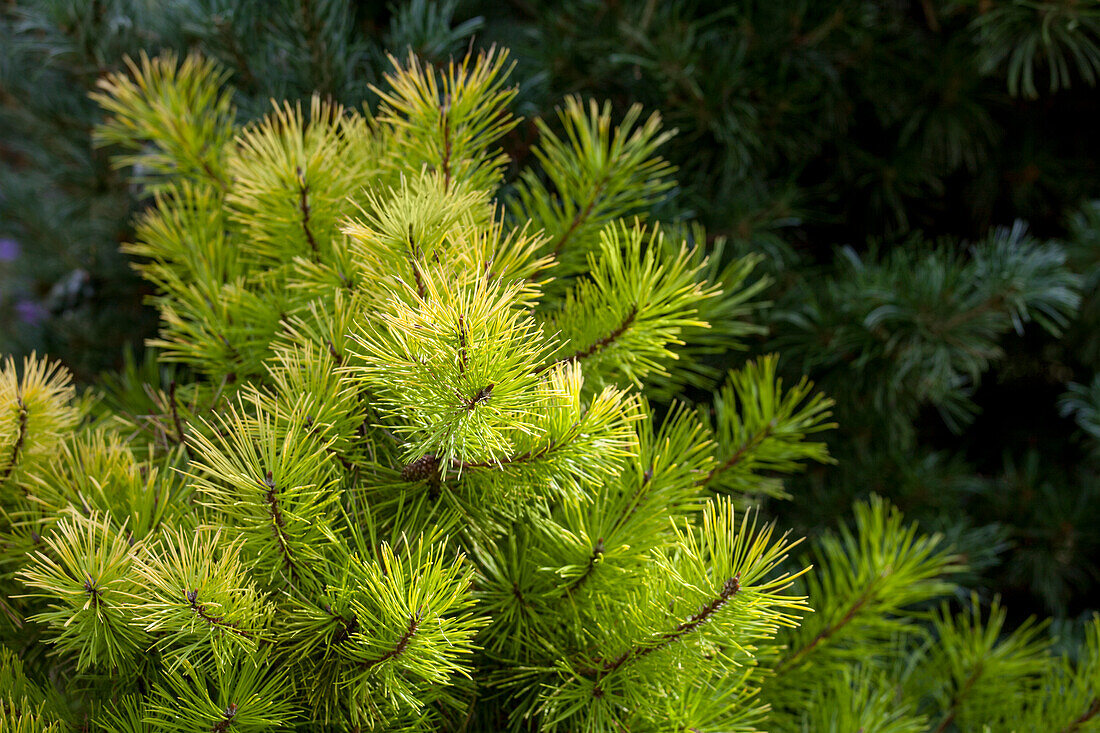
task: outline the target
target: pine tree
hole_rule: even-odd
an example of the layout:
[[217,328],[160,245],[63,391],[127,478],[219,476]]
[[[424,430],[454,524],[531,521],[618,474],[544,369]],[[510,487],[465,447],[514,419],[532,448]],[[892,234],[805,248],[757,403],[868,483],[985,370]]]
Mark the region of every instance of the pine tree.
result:
[[[361,114],[320,98],[275,106],[263,120],[238,128],[224,71],[200,57],[145,57],[101,81],[97,98],[111,116],[96,134],[152,201],[128,250],[158,294],[160,362],[132,367],[99,392],[78,396],[66,371],[47,359],[8,360],[0,373],[0,489],[4,644],[0,657],[0,720],[13,730],[200,731],[261,730],[949,730],[1012,730],[1023,719],[1041,730],[1079,731],[1099,723],[1100,620],[1090,621],[1078,658],[1058,658],[1037,623],[1002,634],[1004,611],[957,599],[962,560],[940,535],[924,535],[884,499],[856,503],[853,523],[814,540],[806,554],[760,510],[761,498],[783,496],[782,479],[829,457],[818,436],[830,428],[831,403],[806,381],[784,382],[773,355],[717,375],[707,356],[750,335],[762,281],[752,279],[755,257],[721,265],[704,255],[702,229],[643,219],[673,184],[658,117],[633,110],[615,124],[608,107],[569,98],[559,111],[563,134],[544,129],[533,156],[540,166],[504,190],[501,136],[514,126],[506,54],[494,51],[436,67],[410,56],[387,75],[377,114]],[[713,400],[689,403],[683,391],[709,389]]]

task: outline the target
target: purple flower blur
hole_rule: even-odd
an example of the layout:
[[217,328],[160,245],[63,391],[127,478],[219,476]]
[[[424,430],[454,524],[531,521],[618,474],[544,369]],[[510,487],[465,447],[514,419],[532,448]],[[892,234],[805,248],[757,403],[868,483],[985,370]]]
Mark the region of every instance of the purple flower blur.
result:
[[33,326],[37,325],[46,319],[48,315],[48,310],[41,303],[31,300],[20,300],[15,304],[15,309],[18,319],[29,326]]
[[21,254],[21,246],[19,242],[10,238],[0,238],[0,262],[7,262],[15,260]]

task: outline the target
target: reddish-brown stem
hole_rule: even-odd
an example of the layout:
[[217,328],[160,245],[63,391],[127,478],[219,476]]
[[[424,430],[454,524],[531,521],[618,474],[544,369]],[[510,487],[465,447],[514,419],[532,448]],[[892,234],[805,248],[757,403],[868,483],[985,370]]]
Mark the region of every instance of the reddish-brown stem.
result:
[[209,613],[204,604],[198,602],[198,590],[186,590],[186,597],[192,610],[201,619],[211,625],[223,629],[228,632],[247,638],[252,638],[253,634],[250,632],[242,629],[234,622],[226,621],[223,616],[217,616]]
[[448,193],[451,182],[451,164],[452,146],[449,116],[450,100],[448,95],[445,95],[441,106],[441,122],[444,144],[442,155],[441,168],[444,179],[444,193]]
[[558,364],[577,361],[587,358],[611,345],[620,338],[632,325],[638,313],[638,308],[635,304],[630,310],[622,322],[606,336],[602,337],[584,349],[577,351],[571,355],[546,364],[537,371],[540,373]]
[[777,675],[789,669],[819,645],[853,620],[858,612],[871,598],[880,576],[870,583],[860,596],[837,623],[825,626],[811,641],[777,666],[775,671]]
[[308,201],[309,187],[306,182],[304,174],[300,166],[296,168],[297,172],[299,192],[299,209],[302,215],[301,224],[307,241],[311,249],[315,254],[319,252],[318,246],[310,227],[311,208]]
[[1077,718],[1061,731],[1061,733],[1076,733],[1082,726],[1100,713],[1100,698],[1094,698],[1091,702],[1090,706]]
[[416,633],[419,627],[420,621],[420,612],[415,615],[411,616],[407,629],[404,634],[400,637],[394,647],[389,650],[376,659],[363,662],[361,666],[368,669],[378,665],[388,660],[399,656],[405,652],[410,641]]
[[725,461],[711,470],[706,477],[699,481],[697,485],[707,485],[715,478],[722,473],[728,470],[740,462],[749,451],[760,445],[764,440],[770,436],[775,427],[774,421],[766,425],[765,429],[756,434],[747,442],[739,448]]
[[276,486],[273,480],[272,472],[268,471],[261,484],[265,489],[264,499],[268,505],[268,511],[272,521],[272,530],[280,550],[284,563],[290,574],[292,583],[297,584],[299,580],[299,575],[283,533],[286,526],[276,493]]
[[589,669],[582,672],[599,675],[614,672],[628,663],[663,649],[696,630],[734,597],[741,590],[739,574],[725,581],[719,594],[694,614],[671,631],[662,634],[658,639],[642,642],[613,659],[604,661],[597,669]]
[[28,418],[28,414],[24,403],[20,395],[17,399],[17,403],[19,410],[19,417],[18,432],[16,440],[12,447],[9,463],[0,477],[0,481],[6,481],[11,475],[18,461],[20,452],[24,444],[26,436]]

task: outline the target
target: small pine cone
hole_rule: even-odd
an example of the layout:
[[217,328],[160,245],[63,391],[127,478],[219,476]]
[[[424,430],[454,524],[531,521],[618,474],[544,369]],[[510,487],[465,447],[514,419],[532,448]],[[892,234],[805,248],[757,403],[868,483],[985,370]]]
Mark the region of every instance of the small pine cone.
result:
[[411,462],[402,469],[401,474],[402,481],[413,482],[429,480],[437,477],[440,462],[437,456],[429,454],[421,457]]

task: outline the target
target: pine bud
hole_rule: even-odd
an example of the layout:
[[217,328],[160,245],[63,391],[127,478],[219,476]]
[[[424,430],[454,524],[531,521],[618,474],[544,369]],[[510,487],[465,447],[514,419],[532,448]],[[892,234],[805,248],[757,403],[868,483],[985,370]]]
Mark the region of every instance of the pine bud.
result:
[[438,457],[432,454],[428,454],[414,460],[404,467],[401,472],[401,477],[403,481],[412,482],[428,480],[435,477],[438,471],[440,462]]

